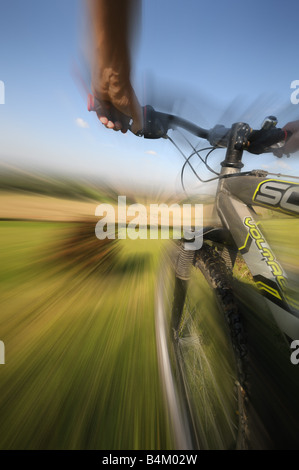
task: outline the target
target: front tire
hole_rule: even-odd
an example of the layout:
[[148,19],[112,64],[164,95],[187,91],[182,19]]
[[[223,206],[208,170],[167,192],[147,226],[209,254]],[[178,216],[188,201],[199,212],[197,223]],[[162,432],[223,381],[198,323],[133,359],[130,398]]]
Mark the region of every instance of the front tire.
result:
[[175,380],[178,387],[180,399],[184,402],[194,448],[205,449],[247,449],[248,435],[246,409],[246,374],[247,352],[245,337],[241,319],[231,286],[229,271],[219,253],[209,245],[205,244],[194,256],[194,263],[187,291],[186,281],[176,280],[172,313],[172,327],[173,361],[175,369]]

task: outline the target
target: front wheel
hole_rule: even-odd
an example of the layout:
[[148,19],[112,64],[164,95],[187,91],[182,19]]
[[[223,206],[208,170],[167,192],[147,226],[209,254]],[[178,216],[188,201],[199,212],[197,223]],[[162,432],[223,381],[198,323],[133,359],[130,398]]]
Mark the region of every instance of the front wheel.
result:
[[195,255],[188,288],[186,282],[176,278],[173,287],[174,299],[171,311],[166,307],[167,322],[171,326],[167,344],[178,405],[182,416],[181,422],[185,426],[179,431],[189,436],[189,446],[194,449],[247,449],[248,437],[246,406],[246,373],[247,351],[241,320],[231,287],[229,272],[220,254],[211,246],[205,244]]

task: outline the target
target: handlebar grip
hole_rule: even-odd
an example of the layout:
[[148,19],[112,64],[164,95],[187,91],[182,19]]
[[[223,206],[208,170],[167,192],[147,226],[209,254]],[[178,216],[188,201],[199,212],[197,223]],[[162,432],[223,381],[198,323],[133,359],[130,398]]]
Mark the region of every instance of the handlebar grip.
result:
[[96,111],[95,104],[95,99],[93,95],[89,94],[88,93],[87,102],[87,108],[89,112]]
[[[165,113],[156,112],[152,106],[147,105],[142,108],[143,114],[144,128],[137,133],[136,135],[142,136],[149,139],[156,139],[160,138],[165,137],[168,130],[168,117]],[[96,112],[100,109],[100,104],[98,100],[92,95],[88,93],[87,104],[87,108],[89,112]]]
[[267,130],[263,129],[257,130],[253,130],[248,138],[247,149],[250,153],[256,154],[260,154],[273,151],[276,144],[278,147],[282,147],[289,138],[291,137],[292,133],[279,128],[271,129]]
[[150,139],[157,139],[165,137],[167,133],[169,126],[168,117],[166,114],[155,111],[153,107],[149,105],[143,106],[143,128],[140,132],[139,135],[145,138]]

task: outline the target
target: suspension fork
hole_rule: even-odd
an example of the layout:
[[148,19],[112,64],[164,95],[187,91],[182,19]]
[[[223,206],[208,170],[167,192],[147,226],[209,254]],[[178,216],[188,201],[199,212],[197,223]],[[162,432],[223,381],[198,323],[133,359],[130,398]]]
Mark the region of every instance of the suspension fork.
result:
[[174,294],[172,310],[171,327],[176,331],[178,330],[185,302],[190,276],[192,266],[194,261],[195,251],[185,249],[185,243],[182,243],[179,248],[177,255],[175,266],[175,279]]
[[[184,250],[183,245],[178,255],[176,266],[174,297],[172,311],[172,328],[176,331],[178,330],[186,297],[191,267],[193,263],[195,252]],[[251,130],[248,124],[239,122],[234,124],[231,129],[225,159],[221,164],[222,168],[221,172],[221,176],[232,174],[240,172],[243,165],[242,160],[243,150],[247,143],[247,138]],[[221,196],[222,191],[225,191],[224,185],[225,181],[225,178],[221,178],[218,185],[216,198],[216,202],[214,210],[216,216],[220,218],[222,225],[228,229],[228,225],[218,212],[218,201]],[[232,263],[235,261],[230,258]]]

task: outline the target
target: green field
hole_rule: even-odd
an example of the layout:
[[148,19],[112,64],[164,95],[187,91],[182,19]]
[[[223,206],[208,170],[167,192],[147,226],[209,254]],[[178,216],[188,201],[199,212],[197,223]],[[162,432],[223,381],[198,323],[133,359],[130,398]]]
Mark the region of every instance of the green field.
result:
[[[165,409],[159,376],[155,337],[154,306],[157,269],[169,242],[160,240],[142,241],[120,241],[102,244],[79,224],[71,223],[2,221],[0,225],[1,279],[0,338],[5,344],[6,364],[0,366],[0,449],[101,449],[106,450],[129,449],[173,449],[174,445],[169,418]],[[280,351],[275,349],[276,334],[268,329],[268,317],[262,318],[253,301],[256,292],[249,284],[238,281],[244,299],[249,298],[245,315],[250,332],[255,338],[253,344],[259,361],[271,378],[263,385],[263,369],[259,367],[255,378],[260,394],[256,394],[256,405],[268,413],[276,427],[293,435],[297,424],[298,409],[291,417],[292,407],[298,395],[298,367],[290,366],[288,357],[280,358]],[[298,220],[275,219],[265,222],[263,227],[283,261],[293,273],[298,272],[299,260],[294,255],[297,244]],[[242,266],[237,274],[242,281],[246,280],[246,269]],[[274,420],[273,410],[278,410]]]
[[[6,364],[0,367],[0,449],[171,449],[173,445],[160,390],[156,353],[154,322],[154,304],[155,272],[163,246],[161,242],[117,242],[106,260],[98,259],[86,265],[78,257],[79,249],[64,254],[61,248],[78,229],[77,224],[2,222],[0,231],[1,249],[1,295],[0,338],[5,342]],[[94,254],[98,240],[94,237],[94,242],[85,252],[85,259]],[[109,272],[109,263],[118,267]]]

